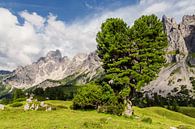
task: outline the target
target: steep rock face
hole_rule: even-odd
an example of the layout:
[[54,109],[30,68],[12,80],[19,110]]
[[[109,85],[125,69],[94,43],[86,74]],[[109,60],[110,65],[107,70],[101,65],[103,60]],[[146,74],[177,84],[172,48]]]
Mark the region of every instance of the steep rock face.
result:
[[88,81],[93,78],[97,74],[98,70],[102,70],[101,66],[99,62],[99,59],[95,52],[88,55],[86,54],[80,54],[76,55],[73,59],[69,59],[68,57],[62,57],[60,52],[61,51],[58,50],[54,51],[50,51],[47,55],[46,57],[41,57],[38,61],[33,63],[33,64],[22,67],[17,68],[10,77],[5,80],[4,81],[4,82],[13,86],[13,87],[20,88],[28,88],[39,84],[49,79],[54,80],[60,80],[72,75],[77,76],[81,74],[86,74],[85,78],[80,79],[80,83],[86,83],[86,79],[88,79]]
[[165,16],[163,16],[163,22],[165,31],[167,34],[168,42],[168,46],[167,51],[166,49],[167,55],[166,54],[167,61],[168,63],[175,62],[179,62],[179,61],[184,59],[188,53],[187,47],[186,46],[184,36],[183,38],[180,28],[180,24],[179,26],[173,18],[168,18]]
[[[192,66],[195,64],[195,59],[194,55],[195,49],[195,15],[191,16],[184,16],[181,23],[177,25],[176,21],[172,18],[168,18],[165,16],[163,16],[163,20],[165,31],[167,32],[167,36],[169,44],[166,53],[167,51],[166,57],[168,66],[164,67],[159,74],[157,79],[153,81],[148,85],[142,89],[144,92],[153,93],[157,93],[163,96],[167,96],[166,95],[171,93],[173,95],[175,94],[183,88],[185,88],[189,89],[189,91],[193,89],[191,81],[192,83],[194,76],[195,78],[195,68],[190,66]],[[192,91],[191,94],[193,93]]]

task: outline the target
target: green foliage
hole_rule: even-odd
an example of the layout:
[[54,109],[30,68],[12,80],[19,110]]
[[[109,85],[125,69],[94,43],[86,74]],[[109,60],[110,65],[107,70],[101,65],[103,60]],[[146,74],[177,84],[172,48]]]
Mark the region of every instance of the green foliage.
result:
[[[5,85],[1,82],[1,78],[0,80],[0,99],[8,94],[8,93],[11,89],[11,86],[7,85]],[[0,77],[1,77],[1,76],[0,75]]]
[[92,129],[93,127],[93,129],[96,128],[102,128],[107,124],[109,123],[110,119],[106,118],[100,118],[100,120],[98,121],[92,121],[90,120],[83,123],[83,127]]
[[145,85],[151,81],[156,78],[158,73],[165,62],[164,53],[165,55],[165,49],[167,45],[167,39],[166,35],[163,30],[163,26],[161,21],[154,15],[150,15],[148,16],[143,16],[136,20],[132,27],[128,27],[126,23],[122,19],[118,18],[110,18],[105,21],[101,27],[101,31],[97,35],[96,40],[98,44],[97,47],[97,51],[98,55],[103,63],[103,67],[105,70],[105,75],[103,80],[104,84],[110,85],[114,92],[115,98],[110,105],[104,105],[101,107],[107,107],[101,110],[107,110],[107,108],[114,108],[118,106],[124,107],[124,100],[129,98],[133,99],[135,95],[136,90],[138,90]]
[[45,100],[45,98],[49,98],[51,100],[72,100],[77,91],[80,87],[81,86],[71,85],[60,85],[62,86],[54,87],[48,87],[45,89],[41,88],[37,88],[31,89],[25,92],[32,93],[35,95],[35,98],[41,101]]
[[60,100],[63,100],[64,99],[64,95],[62,90],[58,87],[50,87],[46,88],[44,93],[45,97],[47,97],[52,100],[58,100],[56,99]]
[[99,86],[95,84],[87,84],[81,88],[77,93],[73,100],[73,109],[97,109],[98,104],[100,104],[101,100],[102,91],[100,86]]
[[195,78],[194,77],[190,77],[191,85],[192,83],[193,90],[195,93]]
[[134,51],[132,55],[132,62],[133,60],[132,67],[132,74],[130,74],[135,81],[131,81],[136,87],[137,89],[141,89],[139,88],[145,85],[144,84],[148,83],[156,77],[158,72],[165,62],[165,58],[163,57],[165,53],[164,49],[167,45],[167,39],[166,35],[163,31],[163,26],[161,21],[154,15],[149,15],[151,16],[143,16],[134,22],[134,25],[130,28],[129,33],[131,39],[133,43],[133,47],[132,48]]
[[179,50],[179,49],[171,51],[170,51],[166,54],[174,55],[174,56],[180,53]]
[[152,124],[152,119],[149,117],[145,117],[147,118],[144,118],[140,121],[147,123]]
[[9,105],[12,107],[21,107],[23,104],[19,102],[16,102]]
[[185,125],[180,125],[176,128],[181,129],[193,129],[189,126]]
[[125,108],[123,103],[117,103],[119,104],[115,103],[111,103],[113,104],[107,104],[100,106],[99,106],[97,111],[101,113],[107,113],[117,115],[119,116],[122,115],[122,114],[124,110],[124,108]]
[[43,88],[37,88],[32,92],[36,95],[39,96],[43,96],[44,95],[44,91]]
[[21,102],[26,100],[26,98],[17,98],[19,99],[15,99],[14,102]]
[[139,89],[147,83],[148,83],[155,78],[160,69],[163,65],[165,61],[163,55],[165,54],[164,49],[167,45],[167,41],[166,36],[163,30],[162,22],[154,15],[148,16],[143,16],[134,22],[134,24],[131,28],[126,26],[128,25],[121,19],[117,18],[112,18],[108,19],[102,24],[100,33],[99,31],[96,39],[98,43],[97,51],[100,58],[103,63],[103,67],[106,73],[105,80],[109,81],[112,80],[113,82],[111,85],[115,92],[120,92],[124,88],[129,87]]
[[179,112],[188,116],[195,118],[195,108],[193,107],[180,107],[178,111]]
[[116,97],[114,92],[112,88],[110,87],[111,86],[106,83],[103,83],[101,88],[102,92],[101,99],[101,105],[106,105],[104,104],[109,105],[110,105],[114,103],[116,103],[117,99],[117,97]]
[[12,101],[11,99],[4,98],[0,100],[0,104],[2,104],[6,105],[13,102]]
[[15,89],[13,92],[13,100],[15,100],[19,98],[24,98],[25,96],[25,95],[22,89]]
[[136,99],[133,100],[134,105],[141,107],[158,106],[165,107],[169,109],[170,110],[176,111],[176,112],[180,110],[179,106],[184,106],[195,107],[195,100],[191,93],[192,93],[192,91],[187,89],[186,85],[180,85],[181,89],[179,90],[176,88],[173,89],[172,92],[177,92],[175,93],[172,96],[170,92],[166,97],[156,94],[158,93],[151,94],[150,98],[149,95],[141,93],[140,92],[136,93]]

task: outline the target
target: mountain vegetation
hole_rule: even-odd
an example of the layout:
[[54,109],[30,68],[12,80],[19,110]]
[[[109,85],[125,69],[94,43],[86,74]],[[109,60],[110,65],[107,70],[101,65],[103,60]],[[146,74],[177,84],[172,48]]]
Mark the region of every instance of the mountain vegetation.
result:
[[[100,102],[104,104],[101,107],[107,106],[105,110],[109,110],[108,106],[115,107],[121,110],[115,114],[121,115],[125,109],[126,105],[128,106],[128,102],[135,96],[135,92],[155,78],[165,62],[164,53],[165,55],[165,49],[167,45],[167,39],[166,34],[163,30],[163,26],[161,21],[154,15],[148,16],[143,16],[136,20],[132,27],[128,27],[126,23],[122,19],[116,18],[112,18],[108,19],[102,24],[100,33],[99,31],[96,39],[98,43],[97,47],[97,51],[98,55],[103,63],[103,67],[105,71],[105,75],[100,85],[104,88],[105,86],[109,87],[113,90],[115,98],[116,99],[108,100],[112,102],[109,106],[107,102]],[[90,97],[94,98],[93,96],[83,95],[81,90],[76,97],[83,96],[85,100]],[[74,101],[75,105],[79,104],[79,102]],[[84,87],[82,90],[87,91]]]

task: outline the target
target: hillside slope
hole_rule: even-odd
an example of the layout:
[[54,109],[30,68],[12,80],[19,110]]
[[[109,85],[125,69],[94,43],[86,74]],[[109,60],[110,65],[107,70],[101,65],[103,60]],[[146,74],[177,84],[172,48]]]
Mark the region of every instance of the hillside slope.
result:
[[[135,115],[134,117],[130,118],[121,117],[107,114],[98,113],[95,111],[78,111],[66,109],[61,108],[54,111],[47,112],[45,111],[28,111],[24,112],[21,108],[9,108],[9,110],[0,111],[0,127],[3,129],[7,128],[16,129],[27,129],[25,128],[32,129],[65,129],[63,128],[72,129],[93,129],[91,128],[98,129],[154,129],[169,129],[172,127],[176,127],[179,129],[195,129],[195,119],[163,108],[157,107],[146,108],[142,108],[134,107]],[[58,106],[61,105],[61,107],[70,105],[70,102],[60,101],[49,101],[45,102]],[[152,119],[152,123],[151,121],[146,119]]]

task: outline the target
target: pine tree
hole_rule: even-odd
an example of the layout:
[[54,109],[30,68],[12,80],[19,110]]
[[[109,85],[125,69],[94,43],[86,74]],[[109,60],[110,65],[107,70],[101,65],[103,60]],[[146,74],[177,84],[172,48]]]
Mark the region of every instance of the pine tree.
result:
[[[140,89],[140,88],[156,78],[158,73],[165,62],[165,60],[164,56],[165,52],[164,50],[167,45],[167,39],[166,35],[163,30],[163,25],[161,21],[154,15],[149,15],[151,16],[143,16],[134,22],[134,25],[129,29],[129,33],[128,34],[130,39],[133,43],[134,54],[129,56],[133,56],[131,61],[134,61],[133,65],[131,65],[130,69],[132,70],[131,75],[130,84],[132,87],[132,89]],[[133,94],[132,92],[135,90],[132,90],[131,94]]]
[[166,35],[163,30],[163,26],[161,21],[154,15],[148,16],[143,16],[136,20],[132,27],[128,27],[126,23],[122,19],[116,18],[112,18],[108,19],[102,24],[100,33],[98,32],[96,40],[98,44],[97,47],[97,51],[98,55],[103,63],[103,67],[105,70],[105,82],[109,84],[113,89],[117,95],[124,94],[120,92],[126,91],[125,92],[129,91],[129,94],[126,94],[128,99],[132,99],[136,90],[138,90],[144,86],[157,77],[157,75],[164,63],[165,62],[164,55],[165,54],[164,49],[167,45],[167,40]]
[[102,31],[97,34],[98,50],[97,52],[103,63],[103,68],[105,69],[106,75],[106,79],[108,83],[109,80],[111,84],[112,80],[114,83],[112,83],[111,87],[113,88],[115,92],[119,93],[129,82],[129,77],[124,74],[124,73],[127,68],[123,64],[128,62],[127,56],[128,54],[127,50],[128,40],[128,29],[127,25],[122,19],[116,18],[110,18],[104,23],[102,25],[101,29]]

